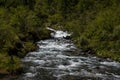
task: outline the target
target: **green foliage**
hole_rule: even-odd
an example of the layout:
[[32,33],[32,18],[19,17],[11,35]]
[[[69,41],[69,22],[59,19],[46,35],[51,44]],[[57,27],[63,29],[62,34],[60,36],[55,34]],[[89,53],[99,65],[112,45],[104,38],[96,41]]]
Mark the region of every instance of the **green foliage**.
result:
[[104,58],[110,58],[114,60],[119,61],[120,57],[120,55],[118,51],[113,51],[103,50],[99,50],[101,51],[97,51],[97,55],[101,57],[102,56]]
[[93,49],[96,53],[100,52],[99,56],[105,57],[109,57],[115,60],[118,60],[119,58],[120,53],[119,50],[120,47],[117,45],[120,45],[119,41],[120,41],[119,33],[120,17],[119,12],[120,14],[120,7],[118,3],[116,3],[120,1],[116,0],[102,0],[104,1],[96,0],[98,1],[90,0],[80,0],[78,4],[74,7],[76,7],[76,11],[72,10],[74,12],[66,14],[68,15],[75,16],[70,14],[74,14],[72,13],[76,12],[77,18],[75,17],[70,17],[70,20],[67,16],[68,21],[67,19],[65,23],[65,28],[70,31],[73,32],[73,36],[72,37],[75,42],[76,42],[77,46],[78,46],[84,49],[89,48]]
[[[23,57],[30,51],[31,51],[35,50],[36,46],[35,47],[35,42],[41,39],[47,38],[49,36],[49,32],[45,30],[45,28],[44,23],[43,23],[45,19],[43,19],[44,15],[45,14],[38,14],[39,11],[34,11],[34,5],[38,3],[36,3],[34,2],[38,0],[1,0],[0,3],[1,4],[0,9],[0,58],[2,59],[3,56],[3,60],[0,60],[0,71],[2,70],[4,72],[8,72],[9,73],[17,71],[17,69],[19,69],[21,64],[19,58]],[[18,66],[18,67],[16,66],[17,64]],[[1,74],[2,72],[0,72]]]
[[95,53],[99,52],[101,53],[98,53],[99,56],[108,57],[109,57],[116,60],[119,59],[119,49],[120,47],[117,45],[120,45],[119,41],[120,41],[119,35],[117,34],[119,34],[120,16],[119,14],[120,10],[119,11],[120,6],[111,6],[108,8],[106,8],[102,10],[96,15],[95,19],[90,22],[92,23],[88,23],[87,27],[84,33],[82,34],[85,36],[89,39],[89,45],[87,45],[88,47],[89,49],[89,47],[95,50],[97,52]]
[[0,53],[0,73],[5,73],[3,74],[10,73],[14,73],[18,70],[22,68],[22,66],[20,62],[20,59],[17,57],[13,56],[13,61],[11,60],[11,56],[10,58],[6,53]]
[[[72,38],[76,43],[76,45],[84,49],[93,49],[96,53],[97,55],[105,57],[109,57],[113,59],[118,60],[120,57],[120,36],[119,38],[120,30],[120,0],[0,0],[0,56],[3,57],[7,57],[7,59],[2,59],[4,60],[0,63],[0,67],[1,69],[4,67],[6,68],[4,70],[8,70],[10,71],[14,70],[16,64],[20,64],[18,58],[19,57],[20,58],[24,56],[27,52],[35,49],[35,47],[34,43],[39,40],[41,39],[45,39],[50,36],[49,35],[49,31],[46,30],[46,25],[49,25],[48,24],[56,29],[60,29],[67,30],[71,32],[73,32]],[[7,64],[11,63],[9,61],[11,57],[17,61],[13,65],[9,65]],[[7,69],[5,66],[8,65],[8,67]],[[16,56],[18,57],[13,57]],[[14,67],[9,67],[12,66]]]
[[21,6],[19,5],[26,6],[27,4],[28,8],[33,9],[35,4],[35,0],[0,0],[0,3],[1,7],[6,7],[7,8]]
[[49,23],[54,24],[62,23],[63,21],[63,16],[59,14],[55,14],[51,16],[49,16],[48,21]]

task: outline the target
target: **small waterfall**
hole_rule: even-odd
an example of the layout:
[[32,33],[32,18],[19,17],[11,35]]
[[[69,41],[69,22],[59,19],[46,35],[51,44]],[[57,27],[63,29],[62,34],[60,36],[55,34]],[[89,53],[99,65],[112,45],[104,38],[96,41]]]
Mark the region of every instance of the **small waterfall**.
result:
[[51,36],[51,37],[58,38],[63,38],[71,36],[71,33],[66,32],[68,31],[63,32],[65,31],[55,30],[51,28],[47,27],[48,30],[52,31]]

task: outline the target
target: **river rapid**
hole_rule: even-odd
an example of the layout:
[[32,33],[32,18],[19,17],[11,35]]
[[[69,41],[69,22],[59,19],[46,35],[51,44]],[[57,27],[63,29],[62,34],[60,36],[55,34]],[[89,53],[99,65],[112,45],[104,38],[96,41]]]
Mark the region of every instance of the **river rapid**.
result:
[[80,52],[79,54],[81,54],[81,55],[77,55],[79,50],[76,48],[74,44],[71,40],[66,39],[64,38],[72,35],[67,32],[62,31],[58,31],[50,28],[46,28],[52,31],[51,36],[52,38],[46,40],[42,40],[36,43],[38,44],[39,49],[36,51],[28,53],[24,59],[22,59],[22,61],[24,66],[24,70],[23,74],[16,80],[120,80],[120,63],[118,62],[113,61],[109,59],[105,59],[99,58],[95,56],[91,55],[82,55],[84,53]]

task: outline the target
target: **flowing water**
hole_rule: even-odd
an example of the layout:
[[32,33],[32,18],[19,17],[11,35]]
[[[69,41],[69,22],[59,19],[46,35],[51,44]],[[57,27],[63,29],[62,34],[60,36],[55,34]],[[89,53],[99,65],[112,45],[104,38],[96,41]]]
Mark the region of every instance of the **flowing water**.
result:
[[[95,56],[89,55],[83,56],[85,55],[74,55],[77,54],[77,49],[71,40],[63,39],[66,37],[72,35],[62,31],[57,31],[53,29],[49,28],[48,29],[54,32],[50,34],[53,38],[45,40],[43,40],[37,43],[39,47],[39,48],[37,51],[28,53],[24,59],[22,59],[22,60],[24,64],[24,72],[20,77],[20,78],[16,80],[120,80],[120,64],[119,62],[115,62],[107,59],[102,59]],[[81,52],[80,54],[82,54]]]

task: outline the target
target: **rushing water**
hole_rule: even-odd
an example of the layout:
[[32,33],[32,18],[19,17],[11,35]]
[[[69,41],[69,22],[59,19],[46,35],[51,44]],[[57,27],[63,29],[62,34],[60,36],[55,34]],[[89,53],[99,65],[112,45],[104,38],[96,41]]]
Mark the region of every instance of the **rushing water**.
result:
[[[24,64],[24,72],[20,77],[20,78],[16,80],[120,80],[120,63],[109,60],[102,59],[91,55],[86,56],[82,55],[77,56],[75,55],[77,50],[72,41],[64,39],[64,37],[70,36],[72,34],[67,34],[69,33],[61,31],[57,31],[53,29],[49,28],[46,28],[52,31],[51,35],[53,38],[45,40],[38,42],[39,49],[37,51],[28,53],[28,55],[22,60]],[[80,54],[82,54],[81,52]]]

